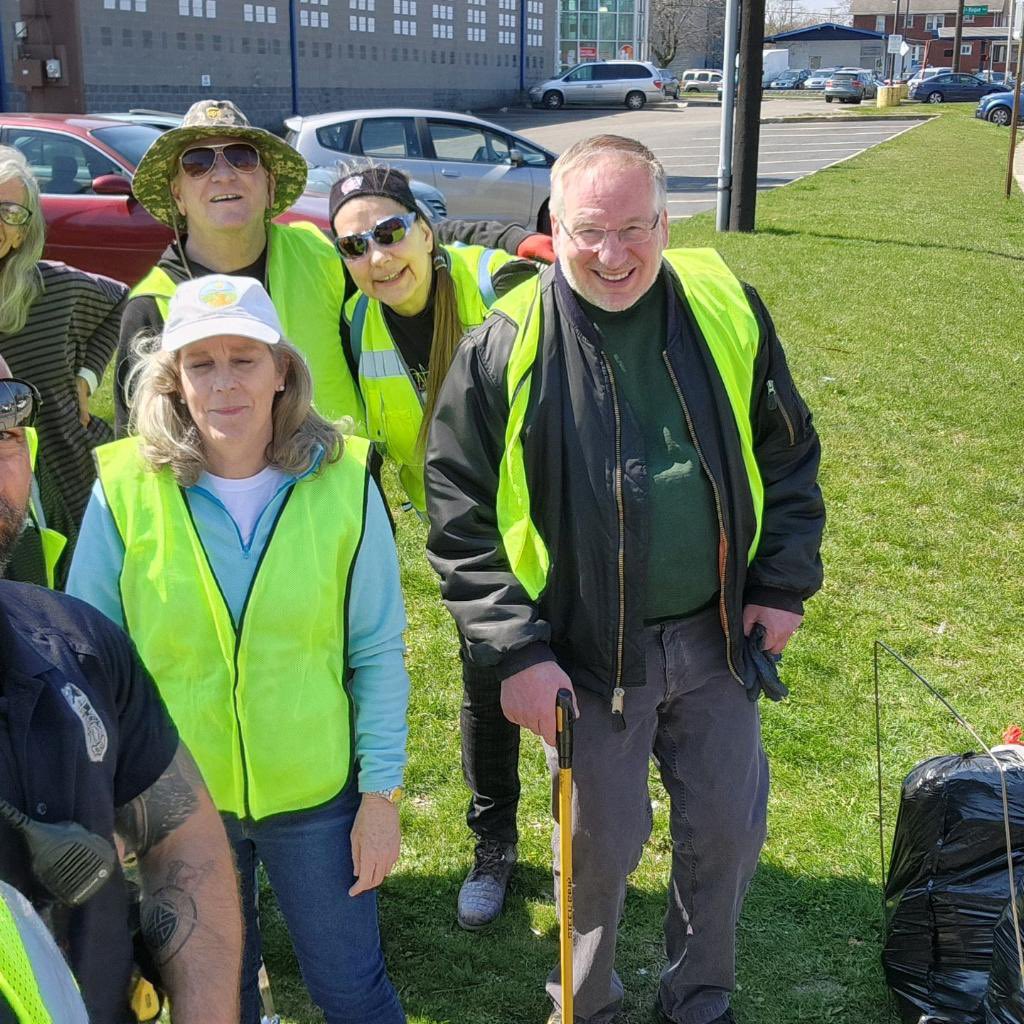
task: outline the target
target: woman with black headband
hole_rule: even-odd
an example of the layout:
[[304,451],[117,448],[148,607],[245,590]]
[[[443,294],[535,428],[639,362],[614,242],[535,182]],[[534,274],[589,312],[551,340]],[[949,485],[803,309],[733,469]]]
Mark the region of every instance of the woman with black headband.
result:
[[[412,507],[424,518],[423,453],[432,409],[455,350],[466,330],[483,322],[494,300],[537,272],[535,264],[482,246],[442,243],[416,206],[406,175],[383,165],[352,170],[335,182],[330,195],[330,214],[336,247],[358,292],[345,302],[347,355],[364,403],[368,434],[397,465],[399,477]],[[475,863],[459,892],[458,923],[469,930],[486,926],[501,912],[508,880],[516,860],[519,729],[504,718],[500,705],[500,684],[495,674],[463,662],[464,700],[461,719],[464,775],[472,794],[467,820],[477,839]],[[548,236],[520,237],[518,254],[552,255]],[[452,225],[468,238],[475,236],[471,225]],[[476,238],[494,226],[477,227]]]

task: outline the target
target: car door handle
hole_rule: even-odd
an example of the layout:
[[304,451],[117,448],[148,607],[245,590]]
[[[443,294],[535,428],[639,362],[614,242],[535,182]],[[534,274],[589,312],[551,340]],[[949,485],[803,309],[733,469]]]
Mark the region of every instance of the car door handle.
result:
[[441,172],[442,176],[456,178],[461,176],[459,172],[447,169],[442,169]]

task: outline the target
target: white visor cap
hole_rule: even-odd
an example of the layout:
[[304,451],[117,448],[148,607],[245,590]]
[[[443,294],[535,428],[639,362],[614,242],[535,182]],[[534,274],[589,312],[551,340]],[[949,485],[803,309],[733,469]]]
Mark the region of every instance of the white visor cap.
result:
[[210,275],[181,283],[171,298],[167,317],[162,334],[161,347],[163,351],[173,352],[195,342],[219,335],[236,335],[268,344],[276,344],[283,336],[283,328],[269,295],[257,279],[242,276]]

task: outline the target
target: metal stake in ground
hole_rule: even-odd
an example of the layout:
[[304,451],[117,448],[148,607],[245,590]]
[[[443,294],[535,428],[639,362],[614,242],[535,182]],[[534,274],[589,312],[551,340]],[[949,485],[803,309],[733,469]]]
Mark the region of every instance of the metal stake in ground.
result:
[[556,699],[556,746],[559,768],[559,790],[558,803],[560,862],[560,967],[562,1002],[562,1021],[566,1024],[574,1023],[573,941],[572,813],[573,724],[574,718],[572,695],[568,689],[559,689]]

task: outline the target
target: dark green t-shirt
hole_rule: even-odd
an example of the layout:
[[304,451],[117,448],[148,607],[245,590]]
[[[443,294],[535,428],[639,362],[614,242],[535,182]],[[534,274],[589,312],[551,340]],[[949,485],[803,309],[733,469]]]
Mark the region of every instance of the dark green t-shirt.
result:
[[686,616],[704,607],[714,599],[720,587],[718,571],[719,530],[711,483],[703,472],[685,420],[681,402],[662,356],[667,344],[667,285],[661,276],[651,290],[629,310],[610,314],[580,299],[582,308],[595,327],[612,368],[620,402],[625,401],[642,433],[650,483],[645,622]]

